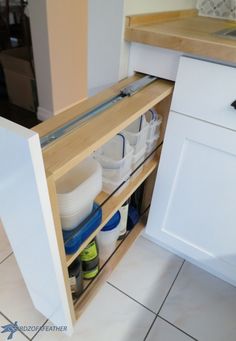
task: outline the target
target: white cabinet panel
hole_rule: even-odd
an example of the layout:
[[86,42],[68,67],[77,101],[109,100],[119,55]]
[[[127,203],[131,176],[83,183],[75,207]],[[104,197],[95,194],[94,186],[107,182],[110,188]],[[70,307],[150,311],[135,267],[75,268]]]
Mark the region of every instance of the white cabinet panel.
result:
[[236,284],[236,133],[232,131],[179,114],[171,112],[168,123],[160,164],[148,221],[146,233],[161,244],[196,263],[231,283]]
[[33,302],[36,308],[58,326],[67,326],[67,332],[70,333],[72,329],[72,323],[58,247],[52,214],[39,139],[38,135],[34,132],[4,119],[0,117],[0,153],[1,157],[0,178],[0,217],[13,250],[27,287]]
[[236,100],[236,89],[235,85],[236,75],[236,67],[228,66],[207,61],[199,60],[187,57],[181,57],[180,60],[171,108],[173,111],[181,113],[197,118],[225,127],[236,130],[236,111],[231,105],[232,102]]

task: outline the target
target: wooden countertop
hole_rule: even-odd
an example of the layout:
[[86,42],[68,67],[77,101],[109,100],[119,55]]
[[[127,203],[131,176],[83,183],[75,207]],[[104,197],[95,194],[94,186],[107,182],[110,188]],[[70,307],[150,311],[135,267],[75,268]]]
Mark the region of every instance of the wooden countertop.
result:
[[170,49],[213,59],[236,63],[236,40],[219,37],[213,34],[214,33],[221,30],[231,28],[236,28],[236,22],[232,21],[197,16],[197,12],[194,10],[188,10],[184,11],[180,11],[159,13],[146,15],[140,15],[130,16],[126,18],[125,40],[132,42],[136,42],[160,47],[163,48]]

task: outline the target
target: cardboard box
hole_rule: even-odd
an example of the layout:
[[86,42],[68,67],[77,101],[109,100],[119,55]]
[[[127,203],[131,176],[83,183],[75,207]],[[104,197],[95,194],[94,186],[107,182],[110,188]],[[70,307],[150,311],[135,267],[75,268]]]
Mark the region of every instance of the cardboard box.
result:
[[1,53],[1,61],[3,68],[5,76],[8,94],[10,102],[18,106],[34,112],[37,110],[37,104],[38,106],[37,97],[36,82],[34,77],[34,73],[30,61],[29,51],[23,47],[21,48],[17,48],[6,50]]

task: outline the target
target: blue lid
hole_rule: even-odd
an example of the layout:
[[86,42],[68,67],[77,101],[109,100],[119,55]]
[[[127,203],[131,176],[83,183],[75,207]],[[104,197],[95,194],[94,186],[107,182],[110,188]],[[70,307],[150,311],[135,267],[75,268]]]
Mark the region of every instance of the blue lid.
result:
[[93,208],[93,210],[89,217],[76,228],[72,230],[68,231],[63,231],[63,235],[65,246],[66,255],[67,254],[72,254],[76,252],[80,246],[97,228],[101,223],[102,219],[102,210],[100,206],[98,204],[94,203]]
[[120,211],[117,211],[114,215],[103,228],[101,231],[108,231],[112,230],[117,227],[118,224],[120,223],[121,217]]

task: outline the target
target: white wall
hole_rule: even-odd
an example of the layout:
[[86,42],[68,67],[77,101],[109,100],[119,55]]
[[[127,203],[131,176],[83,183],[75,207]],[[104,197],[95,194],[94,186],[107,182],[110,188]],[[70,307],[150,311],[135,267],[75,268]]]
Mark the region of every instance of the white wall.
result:
[[89,0],[88,20],[89,24],[88,35],[88,82],[89,96],[99,91],[117,81],[119,77],[119,73],[120,63],[119,59],[121,48],[121,40],[123,23],[124,7],[123,9],[124,0]]

